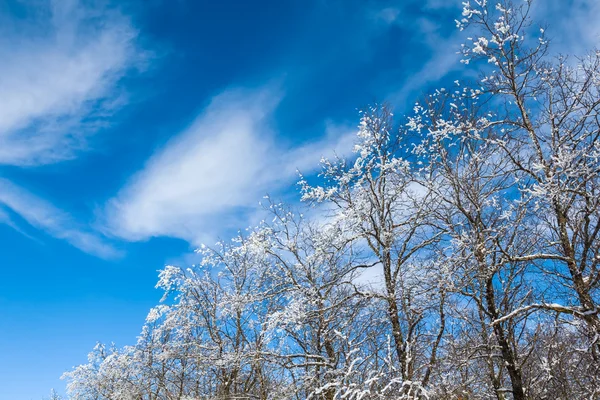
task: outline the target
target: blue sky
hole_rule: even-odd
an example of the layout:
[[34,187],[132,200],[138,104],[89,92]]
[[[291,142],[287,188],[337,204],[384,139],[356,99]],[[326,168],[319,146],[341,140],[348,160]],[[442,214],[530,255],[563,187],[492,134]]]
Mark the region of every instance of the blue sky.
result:
[[[265,193],[292,200],[297,168],[307,175],[314,172],[320,157],[351,150],[358,109],[376,101],[391,101],[400,113],[408,109],[422,92],[470,73],[458,61],[457,51],[461,38],[452,21],[460,14],[460,1],[427,0],[421,1],[331,0],[299,1],[148,1],[0,0],[0,253],[0,352],[1,400],[41,399],[53,387],[63,392],[62,372],[84,361],[96,341],[133,344],[148,311],[162,296],[154,287],[158,270],[168,263],[192,263],[193,248],[256,222],[258,203]],[[546,0],[535,12],[550,24],[559,49],[581,52],[597,43],[599,6],[596,0]]]

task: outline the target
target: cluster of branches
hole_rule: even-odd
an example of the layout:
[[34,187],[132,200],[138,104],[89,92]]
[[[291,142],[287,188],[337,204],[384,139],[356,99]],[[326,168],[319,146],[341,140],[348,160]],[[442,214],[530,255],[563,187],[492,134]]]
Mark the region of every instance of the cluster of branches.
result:
[[543,29],[531,35],[530,3],[489,5],[483,0],[466,4],[458,27],[476,30],[477,35],[463,46],[464,63],[481,63],[482,76],[473,86],[463,83],[450,90],[441,89],[416,104],[411,115],[397,122],[386,107],[373,107],[362,114],[353,157],[322,160],[322,174],[313,183],[301,177],[300,186],[310,217],[268,200],[269,221],[213,248],[200,248],[201,263],[191,268],[165,267],[157,286],[165,290],[164,302],[151,311],[136,345],[120,349],[97,346],[86,363],[65,374],[71,399],[313,399],[317,400],[426,399],[600,399],[600,52],[579,59],[551,58]]

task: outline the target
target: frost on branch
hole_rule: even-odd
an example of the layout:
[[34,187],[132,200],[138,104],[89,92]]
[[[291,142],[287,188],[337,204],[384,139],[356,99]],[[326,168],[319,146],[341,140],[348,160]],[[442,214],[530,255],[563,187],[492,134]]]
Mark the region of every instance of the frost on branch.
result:
[[406,117],[394,117],[389,107],[374,106],[362,112],[351,157],[321,160],[321,176],[300,176],[299,188],[305,207],[300,210],[267,200],[265,221],[231,239],[198,250],[199,264],[184,268],[168,265],[160,272],[157,287],[165,293],[161,303],[149,312],[136,344],[119,349],[100,345],[91,352],[88,362],[65,374],[71,399],[153,400],[166,399],[460,400],[591,399],[600,395],[600,54],[552,58],[544,30],[531,28],[529,2],[466,1],[458,25],[468,36],[462,52],[469,67],[481,73],[479,79],[439,88],[417,102]]

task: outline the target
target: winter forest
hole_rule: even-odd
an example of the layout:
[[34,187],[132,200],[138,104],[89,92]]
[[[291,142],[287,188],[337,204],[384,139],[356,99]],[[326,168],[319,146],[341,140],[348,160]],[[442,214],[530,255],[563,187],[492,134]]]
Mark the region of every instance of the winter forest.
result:
[[393,115],[394,104],[376,104],[361,112],[352,156],[322,159],[319,177],[299,175],[297,189],[302,206],[286,204],[266,195],[260,207],[267,216],[259,225],[240,230],[239,236],[197,249],[201,262],[192,266],[166,266],[159,274],[157,287],[164,292],[162,302],[150,311],[136,343],[122,348],[99,344],[88,355],[88,362],[64,373],[69,400],[272,399],[351,400],[600,399],[600,53],[596,49],[585,55],[556,54],[541,21],[530,20],[531,2],[470,0],[456,20],[457,29],[463,31],[462,63],[477,72],[470,81],[459,81],[418,98],[408,115]]

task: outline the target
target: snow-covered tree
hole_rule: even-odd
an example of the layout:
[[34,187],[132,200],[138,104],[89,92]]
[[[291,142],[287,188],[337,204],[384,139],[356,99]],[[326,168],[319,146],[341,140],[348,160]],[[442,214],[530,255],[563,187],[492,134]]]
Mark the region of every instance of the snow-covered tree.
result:
[[467,0],[457,26],[472,35],[462,47],[464,68],[480,71],[480,78],[437,90],[417,102],[407,117],[394,117],[390,107],[374,106],[361,113],[354,153],[346,158],[322,159],[320,177],[300,176],[301,209],[267,200],[265,221],[231,239],[198,250],[200,261],[187,269],[169,265],[160,272],[158,287],[164,291],[163,302],[151,310],[136,344],[120,349],[99,345],[90,353],[88,362],[65,374],[71,399],[121,400],[198,399],[428,400],[592,399],[600,395],[600,52],[578,58],[555,55],[544,31],[530,22],[531,1],[524,2]]

